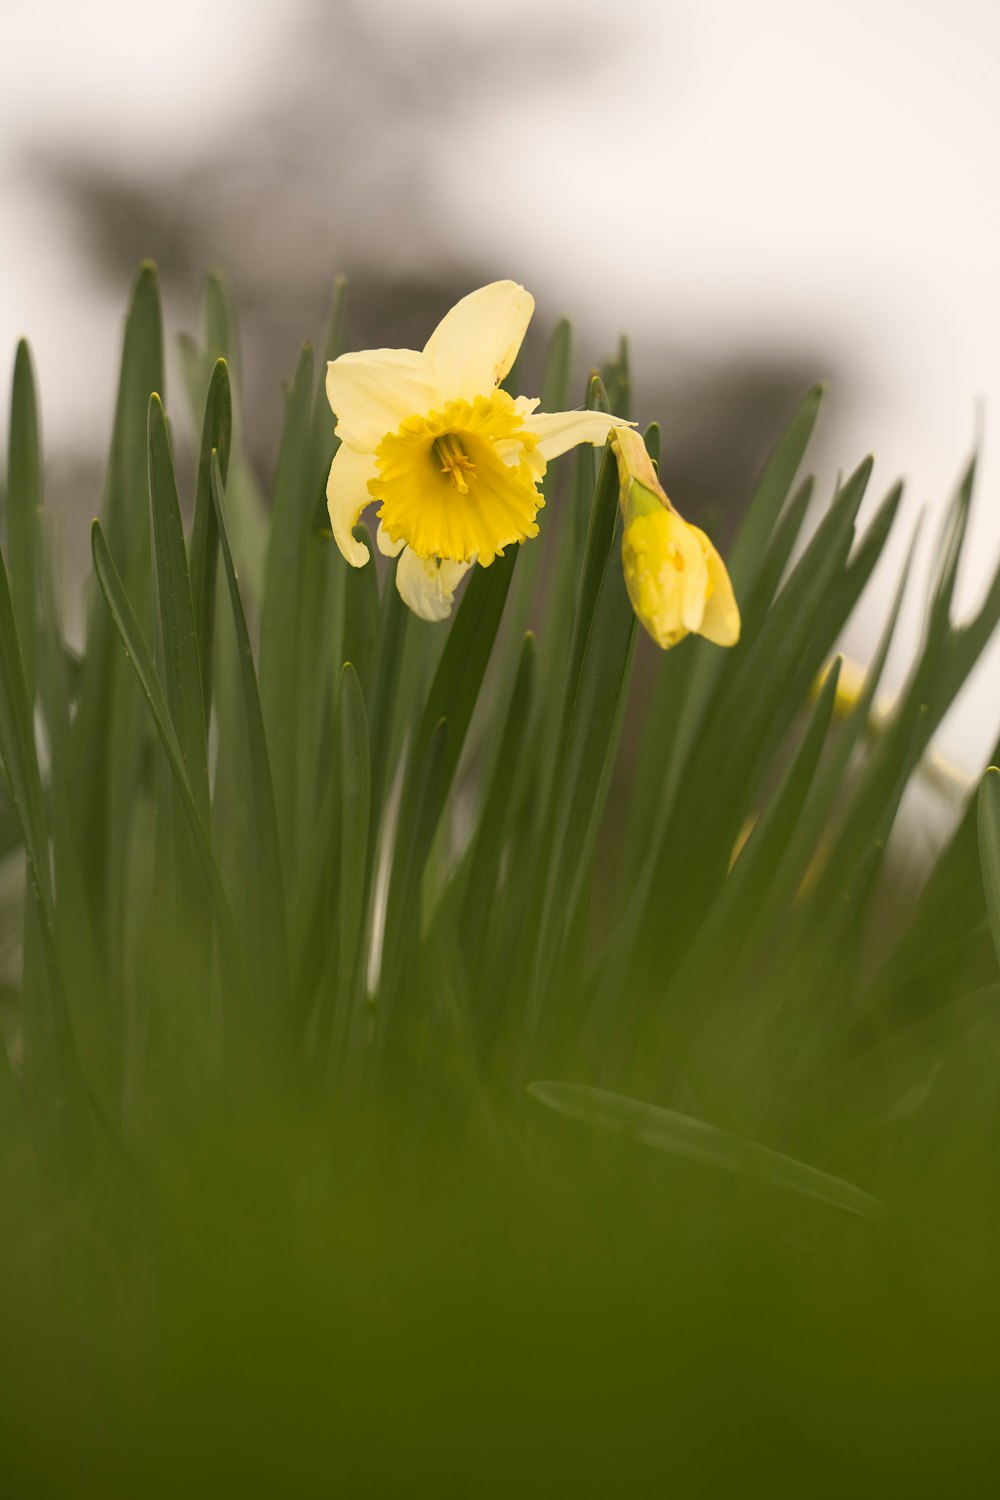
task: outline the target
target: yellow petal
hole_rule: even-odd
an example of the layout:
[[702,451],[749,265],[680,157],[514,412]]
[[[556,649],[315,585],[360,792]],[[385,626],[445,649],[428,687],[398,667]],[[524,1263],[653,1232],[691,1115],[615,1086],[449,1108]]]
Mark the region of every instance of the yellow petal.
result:
[[[522,431],[521,420],[509,395],[498,390],[471,403],[462,399],[448,402],[441,411],[410,418],[397,432],[386,436],[376,454],[378,477],[369,483],[369,493],[381,502],[378,517],[390,539],[408,544],[421,557],[466,562],[476,557],[484,567],[507,546],[538,535],[537,513],[543,501],[536,487],[539,475],[532,452],[536,439]],[[518,453],[500,445],[514,438]]]
[[706,600],[710,586],[707,560],[695,532],[675,513],[663,506],[638,515],[625,526],[622,541],[622,558],[626,585],[634,610],[644,627],[661,648],[666,649],[680,641],[687,633],[702,631]]
[[446,619],[451,613],[454,602],[454,590],[472,564],[446,561],[440,563],[434,558],[422,559],[410,547],[404,547],[400,555],[396,573],[396,585],[401,597],[411,610],[424,620],[435,622]]
[[711,541],[699,528],[688,524],[670,503],[638,433],[622,427],[615,430],[611,442],[618,462],[621,510],[624,521],[622,552],[627,588],[636,613],[651,636],[664,650],[675,644],[693,631],[722,646],[732,646],[740,637],[740,615],[726,567]]
[[739,640],[741,623],[739,611],[728,572],[718,552],[705,534],[693,525],[688,528],[699,541],[707,565],[710,590],[698,632],[707,639],[721,646],[732,646]]
[[524,429],[539,436],[538,450],[546,460],[551,460],[579,444],[586,443],[602,446],[611,430],[631,426],[615,415],[595,411],[580,410],[557,413],[540,413],[525,417]]
[[352,532],[363,509],[373,500],[367,489],[368,482],[377,472],[374,457],[368,454],[361,454],[342,443],[334,457],[327,482],[327,497],[328,511],[335,540],[342,554],[352,566],[360,567],[367,563],[370,554],[368,548],[353,537]]
[[478,395],[489,395],[512,367],[534,309],[534,300],[522,287],[511,281],[498,281],[471,293],[456,304],[439,324],[425,346],[424,352],[433,362],[440,388],[445,400],[464,398],[471,401]]
[[544,457],[536,445],[527,446],[521,437],[496,440],[494,447],[495,454],[504,464],[516,466],[526,464],[536,481],[544,477],[547,465]]
[[397,557],[405,545],[404,540],[394,541],[386,530],[384,525],[380,522],[376,535],[376,541],[379,551],[385,556],[391,558]]
[[407,417],[433,409],[440,401],[432,364],[424,354],[409,350],[380,349],[342,355],[327,366],[326,390],[329,402],[337,418],[336,432],[343,442],[359,452],[373,452],[387,433],[397,430]]

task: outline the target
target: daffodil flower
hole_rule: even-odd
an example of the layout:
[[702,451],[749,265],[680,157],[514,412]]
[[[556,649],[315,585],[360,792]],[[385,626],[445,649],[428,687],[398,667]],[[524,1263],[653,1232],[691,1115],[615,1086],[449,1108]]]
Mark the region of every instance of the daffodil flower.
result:
[[719,554],[703,531],[685,521],[669,501],[638,433],[618,426],[610,436],[619,469],[620,507],[623,519],[622,559],[627,590],[636,615],[653,640],[665,650],[693,632],[723,646],[735,645],[740,633],[740,617],[728,572]]
[[369,561],[369,550],[352,535],[365,507],[379,501],[377,544],[385,555],[399,557],[395,581],[404,600],[422,619],[439,620],[449,615],[458,583],[474,562],[486,567],[509,545],[538,535],[537,513],[543,502],[538,486],[548,461],[583,442],[601,446],[620,418],[596,411],[538,413],[539,400],[511,396],[498,387],[515,359],[534,309],[533,299],[520,285],[502,280],[467,295],[442,319],[422,351],[384,349],[345,354],[328,365],[326,388],[341,443],[330,470],[327,493],[332,532],[345,559],[357,568]]

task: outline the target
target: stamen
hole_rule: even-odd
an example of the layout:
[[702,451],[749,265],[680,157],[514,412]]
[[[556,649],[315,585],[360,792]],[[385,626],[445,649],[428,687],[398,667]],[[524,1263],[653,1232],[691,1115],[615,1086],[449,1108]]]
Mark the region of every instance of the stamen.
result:
[[474,477],[476,469],[474,462],[466,455],[456,434],[448,433],[437,438],[432,446],[438,459],[442,460],[440,472],[449,476],[455,488],[462,494],[468,494],[469,488],[466,476]]

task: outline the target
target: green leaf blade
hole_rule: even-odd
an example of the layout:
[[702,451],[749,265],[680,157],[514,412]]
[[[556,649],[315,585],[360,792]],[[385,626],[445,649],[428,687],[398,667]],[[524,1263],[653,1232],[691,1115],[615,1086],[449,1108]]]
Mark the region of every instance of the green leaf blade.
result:
[[341,675],[339,701],[340,747],[340,844],[338,957],[336,994],[335,1065],[347,1063],[342,1053],[357,1042],[356,1009],[362,928],[367,905],[367,880],[372,780],[372,758],[366,709],[358,678],[351,663],[345,663]]
[[92,547],[95,572],[119,641],[137,679],[168,763],[192,834],[200,865],[209,893],[232,988],[236,996],[248,994],[249,988],[235,925],[212,852],[208,833],[188,779],[184,756],[149,647],[145,640],[99,522],[95,520],[92,527]]
[[37,582],[36,537],[42,500],[42,473],[37,392],[30,351],[26,341],[20,340],[16,351],[11,404],[7,494],[7,531],[10,587],[24,666],[25,679],[29,700],[35,701],[35,640],[37,632]]
[[277,815],[267,741],[250,637],[231,548],[225,514],[221,465],[217,454],[212,456],[211,471],[212,500],[238,650],[243,705],[246,748],[251,772],[252,807],[251,828],[257,879],[253,883],[254,907],[249,919],[248,945],[255,953],[255,970],[260,974],[264,1003],[273,1005],[280,1014],[286,1007],[289,990],[289,951],[286,898]]
[[260,649],[260,690],[285,859],[290,869],[295,869],[298,816],[296,733],[298,721],[299,654],[302,619],[300,587],[306,540],[313,513],[315,496],[310,487],[310,434],[313,399],[313,347],[304,345],[292,386],[287,396],[267,560]]
[[726,1171],[756,1176],[765,1183],[814,1199],[873,1222],[883,1222],[891,1216],[886,1204],[853,1184],[738,1135],[676,1111],[584,1085],[547,1081],[530,1084],[529,1095],[549,1108],[646,1146]]
[[986,900],[987,913],[997,959],[1000,965],[1000,770],[990,766],[981,781],[978,796],[978,832],[982,879]]
[[768,461],[749,503],[745,518],[730,553],[728,564],[737,598],[742,598],[752,584],[769,540],[779,519],[810,442],[818,418],[825,387],[816,384],[806,395]]
[[206,402],[198,464],[194,516],[190,546],[190,583],[203,691],[204,718],[207,726],[211,715],[218,550],[218,532],[212,493],[212,454],[217,453],[223,487],[227,478],[232,437],[232,397],[227,363],[220,357],[213,369]]
[[185,764],[188,782],[203,824],[209,826],[209,796],[206,725],[200,659],[182,521],[164,409],[157,395],[151,397],[149,408],[149,482],[155,589],[158,613],[158,631],[166,699]]

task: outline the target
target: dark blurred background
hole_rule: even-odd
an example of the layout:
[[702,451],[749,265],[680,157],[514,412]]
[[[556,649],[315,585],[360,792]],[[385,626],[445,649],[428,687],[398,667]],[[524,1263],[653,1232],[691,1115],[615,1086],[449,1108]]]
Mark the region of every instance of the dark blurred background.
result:
[[[880,494],[900,471],[909,476],[912,514],[926,501],[941,507],[973,435],[975,399],[999,391],[998,318],[1000,111],[992,76],[1000,13],[984,1],[818,5],[730,0],[511,0],[486,7],[450,0],[263,0],[250,11],[231,0],[178,0],[159,12],[117,0],[46,0],[5,17],[0,106],[0,339],[12,358],[15,337],[28,332],[37,352],[50,463],[49,503],[64,513],[65,552],[72,563],[96,505],[112,401],[120,314],[136,262],[147,254],[159,262],[172,329],[196,327],[198,289],[207,265],[224,264],[239,298],[253,455],[265,474],[274,459],[281,383],[306,335],[321,339],[334,273],[349,277],[349,333],[354,346],[421,344],[440,314],[464,291],[501,275],[524,281],[539,302],[526,353],[524,389],[531,395],[546,332],[564,312],[576,325],[576,390],[625,331],[631,339],[636,416],[663,422],[666,484],[682,511],[736,513],[794,402],[818,376],[831,381],[829,410],[817,455],[823,494],[867,449],[876,449]],[[945,749],[972,765],[993,738],[992,659],[945,732]],[[1000,531],[988,445],[979,528],[984,572]],[[845,644],[862,659],[881,620],[878,589]],[[886,562],[886,589],[906,538]]]

